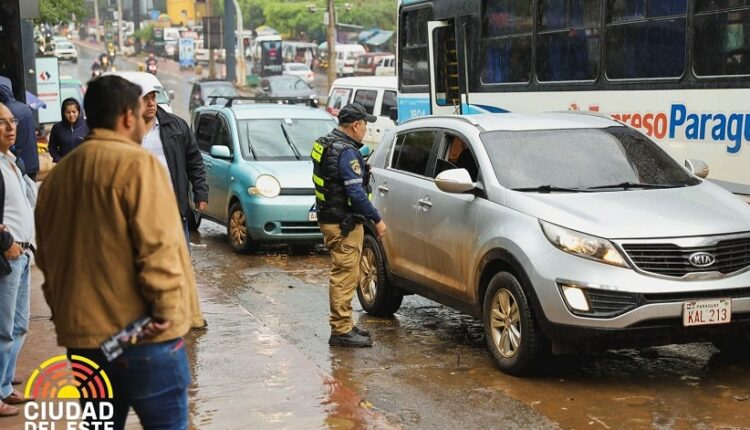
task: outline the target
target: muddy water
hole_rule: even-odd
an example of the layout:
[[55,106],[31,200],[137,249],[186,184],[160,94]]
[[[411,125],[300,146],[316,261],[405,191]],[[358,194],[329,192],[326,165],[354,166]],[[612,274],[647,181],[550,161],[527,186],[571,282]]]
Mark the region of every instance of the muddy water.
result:
[[246,256],[235,255],[227,245],[223,228],[209,224],[201,229],[200,239],[206,247],[193,248],[199,279],[217,286],[230,297],[236,300],[318,366],[354,391],[393,424],[407,428],[634,428],[683,429],[750,428],[750,360],[734,360],[721,354],[708,343],[630,350],[611,351],[598,355],[556,357],[544,363],[545,370],[541,376],[524,380],[499,373],[485,349],[483,330],[479,321],[427,300],[409,295],[394,319],[380,319],[366,315],[354,299],[355,315],[360,324],[372,332],[375,345],[372,349],[330,349],[327,345],[327,278],[329,258],[326,254],[290,255],[278,249]]

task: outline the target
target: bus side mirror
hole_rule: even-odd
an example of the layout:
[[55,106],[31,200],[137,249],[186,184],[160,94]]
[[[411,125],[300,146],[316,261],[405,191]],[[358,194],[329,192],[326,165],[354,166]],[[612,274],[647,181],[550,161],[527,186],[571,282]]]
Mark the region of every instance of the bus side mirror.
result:
[[390,110],[389,114],[389,118],[396,123],[397,123],[398,119],[398,108],[396,107],[391,107]]

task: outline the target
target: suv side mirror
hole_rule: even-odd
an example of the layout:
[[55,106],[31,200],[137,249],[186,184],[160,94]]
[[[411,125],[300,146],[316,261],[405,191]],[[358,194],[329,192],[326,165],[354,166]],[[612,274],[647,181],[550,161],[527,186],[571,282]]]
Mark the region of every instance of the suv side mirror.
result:
[[212,145],[209,153],[212,157],[222,159],[231,159],[232,157],[229,149],[227,146],[219,145]]
[[704,161],[697,159],[686,159],[685,162],[685,166],[689,172],[701,178],[705,179],[709,174],[710,170],[708,166]]
[[435,179],[436,186],[441,190],[448,193],[460,194],[474,189],[475,185],[470,176],[469,172],[466,169],[460,168],[458,169],[452,169],[441,172]]
[[398,107],[391,107],[390,110],[389,114],[389,118],[395,123],[397,123],[398,119]]

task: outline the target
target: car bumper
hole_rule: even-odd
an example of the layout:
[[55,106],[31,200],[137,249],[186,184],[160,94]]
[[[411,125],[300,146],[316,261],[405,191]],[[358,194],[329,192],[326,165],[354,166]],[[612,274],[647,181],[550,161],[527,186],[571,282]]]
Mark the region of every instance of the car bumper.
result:
[[[563,252],[547,244],[547,250],[533,257],[533,270],[527,270],[543,315],[541,321],[547,335],[554,340],[578,343],[596,340],[611,344],[652,344],[675,341],[683,342],[704,340],[736,329],[747,330],[750,323],[750,271],[722,279],[691,281],[661,278],[637,272],[633,269],[618,267],[592,261]],[[682,322],[684,305],[688,300],[731,298],[732,323],[726,324],[684,327]],[[566,303],[561,289],[562,284],[581,287],[592,310],[587,313],[575,310]]]
[[310,210],[315,202],[314,196],[289,196],[281,195],[274,198],[253,197],[248,201],[243,203],[243,208],[247,216],[247,225],[251,239],[262,242],[279,241],[315,242],[323,240],[317,222],[309,219]]

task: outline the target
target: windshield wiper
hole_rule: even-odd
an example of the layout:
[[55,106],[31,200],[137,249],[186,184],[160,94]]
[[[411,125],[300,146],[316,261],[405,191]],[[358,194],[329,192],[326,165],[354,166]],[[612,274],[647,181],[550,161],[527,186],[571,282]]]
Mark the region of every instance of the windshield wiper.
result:
[[287,141],[287,142],[291,148],[297,159],[300,160],[301,156],[287,130],[284,124],[285,123],[280,123],[282,130]]
[[578,188],[572,188],[560,187],[552,185],[541,185],[534,187],[526,187],[512,188],[511,190],[515,191],[528,192],[548,193],[555,192],[570,192],[574,193],[581,192],[590,192],[586,190]]
[[617,188],[621,188],[625,190],[632,189],[664,189],[669,188],[684,187],[686,184],[654,184],[631,182],[623,182],[623,183],[604,185],[589,187],[586,189],[593,190],[598,189]]

